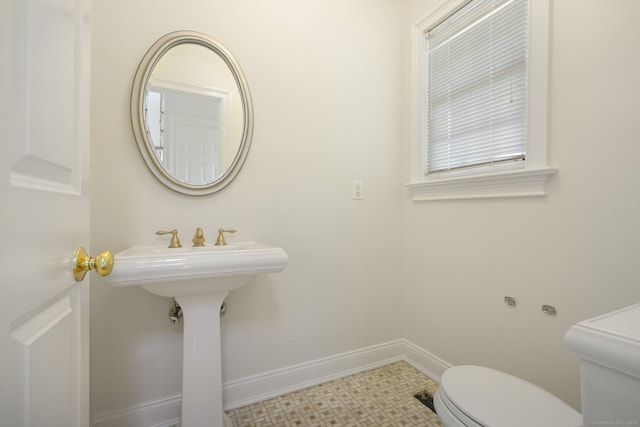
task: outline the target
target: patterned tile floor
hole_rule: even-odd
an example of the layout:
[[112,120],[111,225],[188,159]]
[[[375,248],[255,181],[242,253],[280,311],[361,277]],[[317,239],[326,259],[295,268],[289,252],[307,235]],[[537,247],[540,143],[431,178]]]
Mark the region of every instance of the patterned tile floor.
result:
[[264,427],[268,426],[297,427],[302,426],[325,427],[365,427],[374,426],[437,427],[441,426],[436,415],[413,396],[417,393],[426,390],[431,394],[435,393],[438,384],[404,361],[395,363],[261,402],[229,411],[234,427]]

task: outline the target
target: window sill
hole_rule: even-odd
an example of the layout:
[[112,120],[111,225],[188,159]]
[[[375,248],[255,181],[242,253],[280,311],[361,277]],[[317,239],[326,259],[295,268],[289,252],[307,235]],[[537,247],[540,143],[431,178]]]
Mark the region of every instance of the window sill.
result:
[[557,169],[551,168],[544,168],[475,175],[422,181],[405,184],[411,192],[413,201],[453,200],[460,199],[498,198],[523,197],[537,197],[546,195],[545,184],[548,179],[557,173]]

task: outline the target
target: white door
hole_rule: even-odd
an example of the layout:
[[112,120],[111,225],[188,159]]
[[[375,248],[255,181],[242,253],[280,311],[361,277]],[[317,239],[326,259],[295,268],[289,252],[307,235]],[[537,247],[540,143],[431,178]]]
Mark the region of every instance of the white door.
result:
[[89,321],[89,275],[81,282],[76,282],[71,272],[71,259],[77,246],[89,247],[89,208],[88,181],[90,10],[91,0],[0,0],[0,360],[0,425],[10,427],[72,427],[89,425],[89,349],[88,345]]
[[219,124],[219,99],[214,97],[179,91],[165,91],[164,96],[164,112],[166,127],[167,141],[165,141],[166,161],[170,164],[169,169],[179,180],[194,185],[203,185],[215,181],[221,174],[221,142]]
[[177,177],[192,185],[204,185],[215,181],[220,175],[220,153],[219,132],[215,123],[198,118],[182,116],[177,116],[168,121],[171,125],[169,129],[172,140],[177,141],[172,147],[175,158],[175,169]]

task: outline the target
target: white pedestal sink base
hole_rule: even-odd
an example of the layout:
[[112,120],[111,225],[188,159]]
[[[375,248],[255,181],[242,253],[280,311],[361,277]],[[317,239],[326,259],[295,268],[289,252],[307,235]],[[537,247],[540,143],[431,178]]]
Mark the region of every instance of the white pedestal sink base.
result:
[[102,277],[104,283],[111,286],[141,286],[150,293],[161,296],[174,298],[182,308],[184,323],[182,416],[182,427],[213,427],[232,426],[222,409],[221,349],[220,334],[220,308],[228,293],[245,285],[256,275],[281,272],[288,263],[288,256],[282,248],[252,241],[234,243],[227,246],[215,246],[170,248],[155,246],[137,246],[115,254],[115,267],[111,275]]
[[220,323],[220,308],[229,292],[222,292],[214,294],[176,297],[175,299],[182,309],[184,326],[183,339],[183,374],[181,427],[216,427],[231,426],[230,420],[225,415],[222,408],[222,381],[221,358]]

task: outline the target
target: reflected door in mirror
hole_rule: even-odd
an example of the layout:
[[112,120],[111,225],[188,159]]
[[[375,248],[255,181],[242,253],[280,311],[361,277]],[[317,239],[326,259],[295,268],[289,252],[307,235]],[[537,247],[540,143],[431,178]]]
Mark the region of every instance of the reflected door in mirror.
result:
[[156,157],[167,172],[182,182],[197,185],[204,185],[217,179],[223,174],[223,153],[225,146],[221,138],[220,117],[221,99],[213,96],[201,95],[184,91],[166,90],[159,88],[150,88],[147,97],[147,132]]

